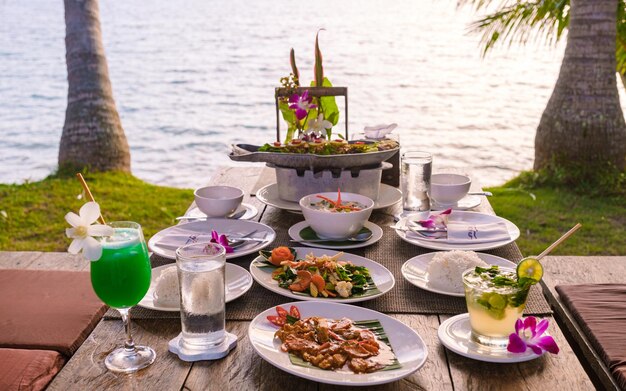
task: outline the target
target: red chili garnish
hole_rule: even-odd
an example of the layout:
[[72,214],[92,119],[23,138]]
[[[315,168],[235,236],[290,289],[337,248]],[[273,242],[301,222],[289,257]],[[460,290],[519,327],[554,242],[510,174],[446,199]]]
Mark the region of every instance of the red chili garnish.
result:
[[352,144],[359,145],[363,145],[366,143],[362,141],[357,141]]
[[275,325],[281,327],[286,324],[286,318],[274,315],[269,315],[271,316],[267,316],[268,321],[269,321]]
[[290,309],[290,315],[295,318],[300,319],[300,313],[297,307],[295,306],[291,306]]
[[274,142],[273,145],[277,147],[279,147],[283,144],[280,142]]
[[276,309],[277,314],[281,317],[285,318],[286,317],[288,313],[283,307],[279,306],[277,306]]
[[296,145],[301,143],[303,141],[299,139],[295,139],[291,141],[293,143],[291,144],[296,144]]

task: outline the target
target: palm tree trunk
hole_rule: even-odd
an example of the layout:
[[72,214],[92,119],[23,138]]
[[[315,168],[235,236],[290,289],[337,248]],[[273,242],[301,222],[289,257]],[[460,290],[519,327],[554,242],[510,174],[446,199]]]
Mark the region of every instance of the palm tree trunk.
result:
[[130,154],[127,140],[123,130],[113,97],[106,59],[102,41],[97,0],[64,0],[66,31],[66,60],[68,76],[68,102],[58,158],[59,167],[87,168],[97,171],[119,170],[130,172]]
[[618,96],[615,67],[617,0],[571,0],[570,24],[564,58],[556,85],[538,126],[535,142],[535,169],[550,167],[554,164],[564,167],[571,166],[604,166],[609,162],[621,169],[625,167],[626,151],[626,127]]

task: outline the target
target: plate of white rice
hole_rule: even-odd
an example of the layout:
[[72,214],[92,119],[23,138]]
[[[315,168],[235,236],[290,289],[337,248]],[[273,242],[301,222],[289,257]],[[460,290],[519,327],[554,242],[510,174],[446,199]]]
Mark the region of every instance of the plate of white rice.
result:
[[410,283],[422,289],[441,294],[459,297],[464,297],[464,291],[462,279],[463,272],[476,266],[487,267],[491,265],[497,265],[503,267],[509,267],[515,269],[516,265],[512,262],[503,258],[496,256],[479,252],[454,250],[450,251],[434,252],[420,255],[410,259],[403,264],[401,271],[404,278]]
[[[180,311],[180,298],[177,269],[175,263],[152,268],[151,284],[148,291],[142,300],[138,304],[139,306],[150,309],[162,311],[176,312]],[[236,299],[248,291],[251,287],[253,283],[253,279],[248,271],[241,267],[230,263],[225,263],[225,302],[227,303]]]

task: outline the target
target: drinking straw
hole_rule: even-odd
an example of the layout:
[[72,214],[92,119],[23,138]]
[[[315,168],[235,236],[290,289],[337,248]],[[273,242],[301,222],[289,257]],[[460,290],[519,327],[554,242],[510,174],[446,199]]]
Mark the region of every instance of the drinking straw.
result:
[[576,225],[563,235],[540,254],[538,255],[536,259],[539,260],[550,253],[553,250],[570,236],[578,230],[582,226],[579,222]]
[[[84,178],[81,173],[77,173],[76,175],[82,186],[86,194],[90,201],[95,202],[95,200]],[[106,225],[105,219],[103,217],[101,213],[98,219],[99,220],[101,224]]]

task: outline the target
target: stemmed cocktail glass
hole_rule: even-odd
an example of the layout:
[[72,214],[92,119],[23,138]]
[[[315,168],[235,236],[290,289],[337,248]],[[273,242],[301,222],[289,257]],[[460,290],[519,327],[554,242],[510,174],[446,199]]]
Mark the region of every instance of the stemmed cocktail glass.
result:
[[119,311],[123,320],[126,334],[126,340],[123,347],[115,349],[105,358],[105,365],[110,370],[116,372],[130,373],[146,367],[154,362],[156,355],[152,348],[145,346],[136,346],[131,336],[130,319],[129,309],[137,304],[147,292],[150,285],[151,275],[151,267],[147,248],[140,225],[134,222],[127,222],[123,221],[108,223],[115,231],[114,235],[102,238],[102,255],[97,261],[91,262],[91,280],[94,291],[103,302]]

